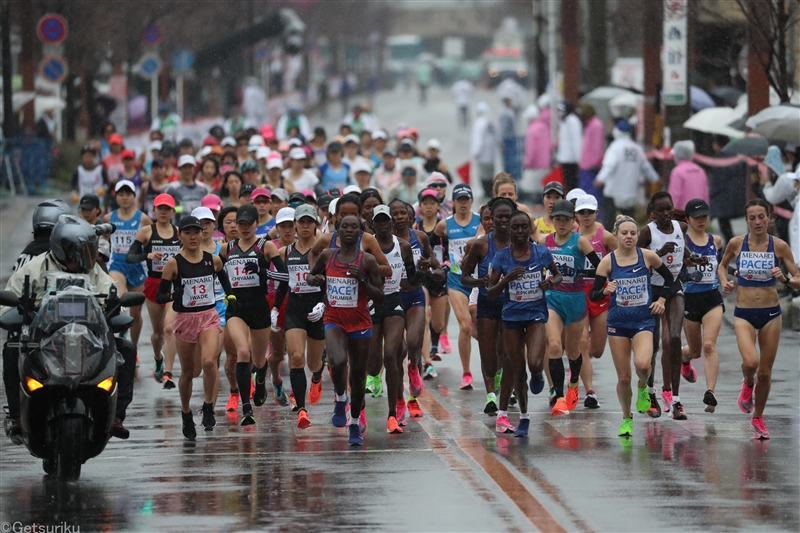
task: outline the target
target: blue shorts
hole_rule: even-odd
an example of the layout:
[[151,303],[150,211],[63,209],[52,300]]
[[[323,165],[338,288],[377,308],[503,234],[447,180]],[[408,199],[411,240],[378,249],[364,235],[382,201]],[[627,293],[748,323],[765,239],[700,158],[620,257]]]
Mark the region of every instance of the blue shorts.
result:
[[143,286],[147,277],[147,273],[144,267],[141,263],[126,263],[124,258],[118,259],[112,257],[108,265],[109,272],[117,272],[123,274],[126,280],[127,288],[130,289],[137,287]]
[[583,291],[579,292],[569,292],[552,290],[547,292],[546,299],[548,308],[556,312],[561,318],[565,326],[581,320],[587,316],[587,309],[585,293]]
[[637,334],[643,332],[648,332],[653,333],[654,325],[647,325],[649,326],[631,327],[621,327],[607,326],[607,336],[623,337],[631,339]]
[[490,299],[486,296],[479,293],[477,305],[477,313],[476,318],[481,319],[489,319],[498,321],[502,320],[503,299],[499,297],[493,300]]
[[529,328],[535,324],[544,324],[548,321],[545,319],[540,317],[535,319],[530,320],[516,321],[503,321],[503,325],[504,329],[515,330],[521,330]]
[[330,329],[337,329],[345,333],[346,337],[350,340],[367,339],[372,337],[372,329],[358,330],[351,332],[347,332],[338,326],[334,324],[325,324],[324,328],[326,331]]
[[423,289],[421,286],[409,292],[400,292],[400,298],[402,307],[404,312],[408,312],[413,307],[419,306],[420,307],[425,307],[426,301],[425,294]]
[[447,275],[447,286],[448,290],[455,290],[463,293],[468,299],[471,292],[471,288],[467,288],[461,284],[461,274],[453,274],[452,272]]
[[215,305],[215,309],[219,315],[220,319],[220,327],[226,327],[226,314],[227,306],[224,300],[217,300]]
[[774,319],[780,317],[782,313],[781,307],[779,306],[768,308],[745,308],[735,307],[734,312],[734,317],[743,319],[750,323],[756,331],[761,329]]

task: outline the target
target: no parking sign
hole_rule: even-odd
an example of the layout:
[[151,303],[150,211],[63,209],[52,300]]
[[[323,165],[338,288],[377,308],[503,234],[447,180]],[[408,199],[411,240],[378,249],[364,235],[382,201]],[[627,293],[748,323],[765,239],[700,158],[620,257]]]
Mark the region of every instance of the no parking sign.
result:
[[40,76],[50,83],[59,84],[64,81],[69,72],[66,60],[60,56],[49,56],[42,59],[39,66],[39,72]]
[[37,33],[40,40],[47,44],[58,44],[64,41],[68,33],[68,25],[66,20],[60,15],[53,13],[47,13],[37,22]]

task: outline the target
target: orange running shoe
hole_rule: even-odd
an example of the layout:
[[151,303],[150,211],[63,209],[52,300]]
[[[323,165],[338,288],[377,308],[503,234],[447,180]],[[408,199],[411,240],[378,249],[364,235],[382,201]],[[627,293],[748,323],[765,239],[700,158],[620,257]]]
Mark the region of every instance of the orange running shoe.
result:
[[423,417],[424,413],[418,403],[417,399],[413,397],[410,397],[407,403],[407,407],[409,414],[412,418],[418,418]]
[[297,422],[297,427],[301,429],[305,429],[309,427],[311,423],[306,410],[301,408],[298,413]]
[[319,401],[322,395],[322,381],[320,378],[320,381],[315,383],[312,379],[311,386],[308,395],[309,405],[316,405]]
[[226,412],[234,412],[238,411],[239,405],[240,396],[238,392],[234,393],[230,393],[229,399],[226,405]]
[[387,433],[394,434],[399,434],[403,433],[403,428],[399,426],[396,417],[390,416],[387,421]]
[[579,402],[579,397],[578,384],[577,382],[573,388],[571,382],[568,387],[567,393],[565,399],[568,410],[571,411],[575,409]]
[[551,410],[551,414],[555,417],[557,416],[561,416],[569,414],[570,410],[564,397],[562,397],[557,399],[555,404]]

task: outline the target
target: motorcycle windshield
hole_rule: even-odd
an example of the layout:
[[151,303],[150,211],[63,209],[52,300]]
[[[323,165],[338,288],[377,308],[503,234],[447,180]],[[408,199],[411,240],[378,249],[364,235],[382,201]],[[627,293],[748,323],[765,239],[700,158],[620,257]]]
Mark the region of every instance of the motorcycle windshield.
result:
[[93,376],[105,365],[107,352],[107,342],[84,325],[76,323],[70,323],[63,326],[48,336],[44,337],[40,340],[39,350],[42,361],[51,380],[50,384],[77,385],[84,376],[89,377]]
[[67,324],[79,324],[84,326],[89,330],[102,337],[109,331],[102,308],[90,290],[74,286],[67,286],[65,289],[45,294],[42,300],[34,325],[46,337]]

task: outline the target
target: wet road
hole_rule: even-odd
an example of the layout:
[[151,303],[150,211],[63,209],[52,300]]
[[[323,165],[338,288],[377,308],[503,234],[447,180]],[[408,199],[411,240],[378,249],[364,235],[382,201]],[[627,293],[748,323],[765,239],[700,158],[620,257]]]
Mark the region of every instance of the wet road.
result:
[[[714,415],[703,412],[703,361],[694,362],[700,378],[696,384],[682,383],[682,398],[690,419],[683,422],[636,415],[632,442],[615,437],[621,415],[615,395],[616,378],[609,352],[595,362],[595,387],[603,407],[593,412],[579,407],[571,415],[553,420],[544,395],[531,398],[532,424],[527,440],[494,434],[494,419],[481,413],[485,396],[481,391],[459,391],[460,367],[457,354],[448,354],[437,366],[439,374],[420,399],[425,417],[411,420],[403,435],[385,434],[386,398],[367,398],[368,430],[363,448],[349,448],[345,430],[330,426],[332,388],[325,372],[323,401],[309,409],[312,426],[306,430],[296,429],[292,412],[271,402],[256,410],[257,425],[243,428],[221,411],[228,394],[224,379],[217,410],[217,427],[188,444],[181,435],[178,391],[165,391],[149,377],[152,367],[147,318],[140,348],[142,366],[126,424],[132,431],[129,441],[112,440],[103,454],[84,465],[80,481],[62,485],[49,480],[26,450],[0,437],[0,523],[80,525],[81,531],[239,531],[273,529],[412,531],[800,531],[800,433],[797,386],[800,381],[800,335],[783,332],[766,413],[772,441],[754,442],[749,419],[736,408],[741,361],[729,321],[724,325],[719,342],[721,365],[717,393],[720,403]],[[12,260],[6,250],[22,248],[25,210],[9,222],[8,205],[3,205],[1,269],[5,274]],[[450,117],[452,105],[430,103],[430,128],[437,117]],[[201,406],[201,380],[195,380],[194,409]],[[477,344],[473,342],[472,373],[479,376]],[[458,326],[451,320],[449,335],[455,341]],[[515,424],[519,414],[512,408],[509,416]]]

